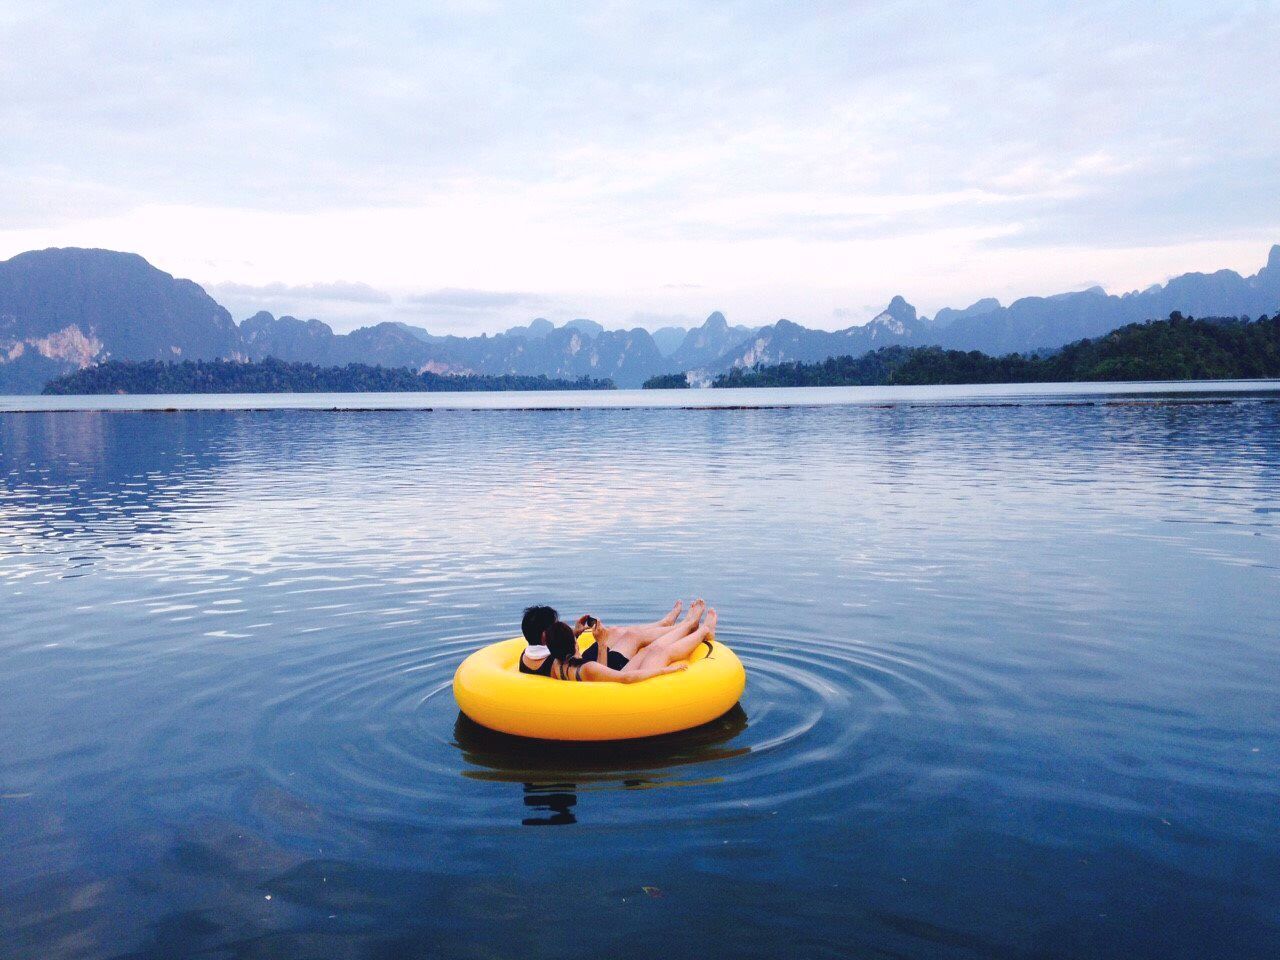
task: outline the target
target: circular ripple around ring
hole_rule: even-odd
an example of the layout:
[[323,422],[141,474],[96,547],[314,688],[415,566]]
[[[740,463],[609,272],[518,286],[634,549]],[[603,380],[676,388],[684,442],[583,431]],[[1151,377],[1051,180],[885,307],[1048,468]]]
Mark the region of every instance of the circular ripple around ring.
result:
[[[549,744],[492,733],[460,716],[451,694],[452,673],[465,655],[493,638],[487,634],[454,635],[417,648],[403,646],[346,658],[264,707],[257,739],[270,777],[302,799],[357,819],[422,809],[422,822],[486,823],[492,814],[457,785],[459,778],[489,784],[572,784],[579,792],[695,787],[699,790],[667,789],[652,815],[667,822],[738,810],[783,808],[790,801],[837,790],[869,777],[887,778],[891,765],[900,768],[876,801],[883,805],[911,785],[898,760],[887,753],[896,724],[932,727],[937,741],[964,691],[963,682],[906,655],[860,643],[736,630],[721,637],[741,655],[748,672],[748,686],[741,705],[722,719],[700,728],[646,741],[597,744]],[[312,752],[297,753],[281,748],[295,741],[313,744]]]

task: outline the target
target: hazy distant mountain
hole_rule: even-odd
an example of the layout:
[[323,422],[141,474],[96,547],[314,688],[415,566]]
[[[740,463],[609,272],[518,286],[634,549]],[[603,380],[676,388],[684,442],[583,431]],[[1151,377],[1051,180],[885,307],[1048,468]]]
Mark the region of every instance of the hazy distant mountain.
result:
[[395,322],[395,324],[418,339],[427,342],[434,342],[442,338],[437,335],[433,334],[425,328],[400,322]]
[[994,298],[982,298],[964,309],[941,308],[933,319],[935,327],[944,327],[959,319],[988,315],[1000,309],[1002,304]]
[[133,254],[94,249],[66,248],[27,252],[0,263],[0,392],[37,392],[48,378],[106,359],[190,359],[238,356],[240,337],[231,315],[192,281],[175,279]]
[[291,317],[276,318],[262,312],[246,320],[242,328],[245,355],[256,361],[269,357],[327,365],[362,363],[454,374],[538,374],[573,379],[582,376],[609,377],[621,386],[636,386],[654,374],[670,369],[646,330],[606,331],[589,321],[573,321],[558,329],[545,320],[492,337],[433,336],[422,329],[399,323],[384,323],[339,335],[318,320],[300,321]]
[[327,364],[332,362],[334,334],[331,328],[317,320],[303,321],[290,316],[275,317],[264,310],[242,322],[240,328],[243,350],[250,360],[287,356],[294,361]]
[[812,330],[785,319],[756,331],[735,349],[702,368],[702,373],[722,371],[735,367],[749,367],[758,363],[768,365],[794,360],[817,361],[828,357],[849,354],[856,356],[879,347],[894,344],[923,344],[932,342],[933,325],[919,318],[915,309],[900,296],[895,296],[886,309],[866,324],[833,331]]
[[407,367],[443,372],[443,368],[457,366],[458,362],[448,347],[451,338],[433,336],[424,329],[397,322],[388,322],[358,329],[347,334],[335,334],[327,324],[315,319],[304,321],[288,316],[276,318],[266,312],[261,312],[243,322],[241,329],[244,352],[249,359],[256,361],[271,357],[292,362],[308,362],[320,365],[344,365],[348,363],[377,364],[390,367]]
[[554,324],[545,318],[536,318],[526,326],[514,326],[505,331],[508,335],[524,337],[530,339],[542,339],[555,329]]
[[582,375],[611,378],[621,387],[637,387],[648,377],[670,370],[670,365],[658,350],[650,334],[643,329],[603,331],[593,336],[572,322],[550,332],[544,338],[531,340],[504,335],[474,338],[451,338],[453,354],[466,368],[457,372],[529,374],[545,373],[549,376],[573,379]]
[[1056,347],[1082,338],[1095,337],[1128,323],[1166,317],[1175,310],[1190,316],[1258,316],[1280,310],[1280,245],[1272,246],[1266,266],[1249,278],[1227,269],[1210,274],[1189,273],[1174,278],[1165,284],[1118,296],[1106,294],[1100,287],[1048,297],[1028,297],[988,312],[956,318],[937,333],[936,344],[957,349],[977,349],[992,354],[1029,351],[1044,347]]
[[594,338],[604,331],[603,325],[588,319],[575,319],[565,323],[564,328],[574,330],[587,336]]
[[1005,308],[989,297],[962,310],[942,309],[933,321],[917,317],[915,310],[900,297],[895,297],[886,310],[867,324],[832,332],[810,330],[785,320],[760,329],[741,346],[698,371],[705,375],[756,363],[771,364],[792,360],[815,361],[846,354],[855,355],[889,344],[933,345],[962,350],[978,350],[993,355],[1057,347],[1084,338],[1096,337],[1129,323],[1166,317],[1175,310],[1190,316],[1258,316],[1280,310],[1280,245],[1272,247],[1266,266],[1249,278],[1229,270],[1185,274],[1146,290],[1115,296],[1096,286],[1085,291],[1019,299]]
[[320,365],[339,365],[355,362],[393,366],[421,367],[432,354],[432,342],[422,337],[427,333],[400,323],[385,323],[363,328],[346,335],[336,335],[327,324],[315,319],[303,321],[291,316],[274,317],[265,310],[245,320],[240,327],[243,354],[250,360],[263,360],[269,357],[296,362],[308,362]]
[[711,364],[744,342],[753,333],[752,329],[739,326],[729,326],[723,314],[717,311],[709,315],[703,325],[688,332],[683,342],[670,356],[670,360],[678,369],[687,370],[695,369]]
[[683,342],[688,332],[688,328],[677,326],[667,326],[654,331],[651,334],[658,349],[665,356],[670,356]]
[[921,321],[914,306],[910,305],[901,295],[895,295],[884,310],[860,329],[866,331],[870,339],[913,338],[929,327],[928,321]]

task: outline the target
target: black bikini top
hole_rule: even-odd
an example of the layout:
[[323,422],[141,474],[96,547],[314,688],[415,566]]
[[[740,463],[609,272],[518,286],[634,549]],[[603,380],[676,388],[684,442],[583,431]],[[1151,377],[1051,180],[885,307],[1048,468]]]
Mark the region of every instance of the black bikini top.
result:
[[[553,676],[552,671],[557,660],[548,655],[536,669],[528,667],[522,654],[518,663],[519,672],[527,674],[549,677]],[[581,680],[581,669],[586,661],[576,657],[571,657],[561,663],[560,679]]]

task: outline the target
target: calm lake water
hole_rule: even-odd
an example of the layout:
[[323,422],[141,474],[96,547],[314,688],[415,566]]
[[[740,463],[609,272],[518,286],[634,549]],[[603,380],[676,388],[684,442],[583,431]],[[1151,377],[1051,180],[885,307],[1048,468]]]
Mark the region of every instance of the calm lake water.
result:
[[[471,957],[1268,958],[1280,948],[1280,393],[1245,387],[1171,394],[1150,386],[1047,396],[995,388],[852,396],[840,405],[737,409],[68,412],[0,413],[0,957]],[[709,727],[645,743],[558,748],[491,735],[460,718],[449,688],[455,665],[475,647],[517,633],[520,608],[538,600],[619,622],[653,618],[688,596],[707,596],[749,673],[742,706]]]

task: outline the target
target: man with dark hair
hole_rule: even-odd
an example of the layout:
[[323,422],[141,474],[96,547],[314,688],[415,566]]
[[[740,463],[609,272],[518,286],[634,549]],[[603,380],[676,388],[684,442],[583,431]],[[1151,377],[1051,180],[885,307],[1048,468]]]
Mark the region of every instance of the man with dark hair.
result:
[[522,633],[528,644],[532,646],[542,645],[543,641],[542,637],[544,632],[559,619],[557,611],[549,606],[536,606],[528,606],[524,611],[521,626]]

